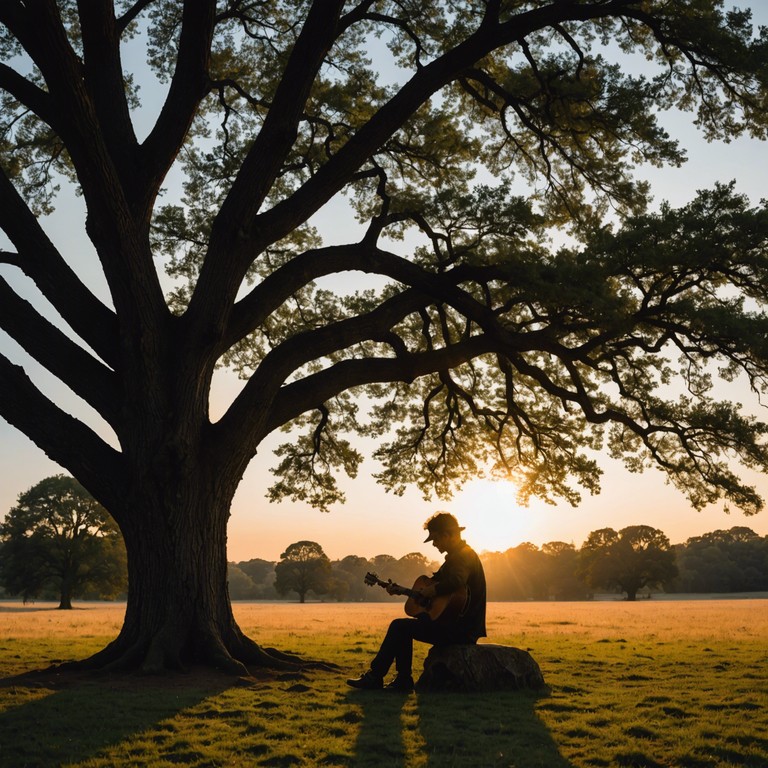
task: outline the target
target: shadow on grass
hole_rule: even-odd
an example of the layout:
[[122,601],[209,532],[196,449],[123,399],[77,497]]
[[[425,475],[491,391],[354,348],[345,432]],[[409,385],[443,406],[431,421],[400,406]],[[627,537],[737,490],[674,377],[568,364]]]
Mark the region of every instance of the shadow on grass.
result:
[[403,739],[403,712],[407,697],[384,691],[354,691],[348,693],[348,700],[360,706],[362,713],[359,730],[353,752],[354,756],[351,765],[363,767],[370,766],[402,766],[406,764],[406,749]]
[[511,766],[518,768],[573,768],[573,764],[563,757],[549,730],[535,713],[535,705],[542,695],[529,691],[478,694],[421,693],[408,697],[388,692],[367,692],[362,695],[351,694],[362,709],[362,719],[355,748],[354,766],[400,766],[414,759],[413,751],[423,751],[428,768]]
[[[3,699],[3,710],[0,714],[0,766],[38,766],[42,768],[87,760],[133,736],[149,730],[157,730],[161,722],[232,686],[232,678],[212,676],[197,684],[188,678],[169,681],[166,677],[138,681],[131,676],[71,677],[65,675],[61,681],[37,682],[27,674],[12,678],[0,679],[0,695]],[[15,705],[16,698],[24,701]]]
[[562,756],[548,729],[535,713],[535,705],[541,696],[529,691],[518,691],[481,694],[421,694],[418,698],[419,727],[428,752],[430,768],[452,765],[463,766],[514,766],[518,768],[571,768],[572,764]]
[[59,610],[57,606],[47,605],[37,606],[33,604],[20,604],[15,603],[8,605],[0,605],[0,613],[25,613],[48,612],[56,612]]

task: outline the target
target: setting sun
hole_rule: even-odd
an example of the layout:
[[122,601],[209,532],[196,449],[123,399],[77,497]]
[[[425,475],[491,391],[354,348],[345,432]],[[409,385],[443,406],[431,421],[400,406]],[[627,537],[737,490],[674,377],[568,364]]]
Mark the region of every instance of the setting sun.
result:
[[531,538],[535,532],[535,522],[529,509],[520,505],[517,501],[517,488],[512,482],[480,479],[468,482],[451,505],[451,510],[466,528],[464,536],[468,543],[478,551],[503,551]]

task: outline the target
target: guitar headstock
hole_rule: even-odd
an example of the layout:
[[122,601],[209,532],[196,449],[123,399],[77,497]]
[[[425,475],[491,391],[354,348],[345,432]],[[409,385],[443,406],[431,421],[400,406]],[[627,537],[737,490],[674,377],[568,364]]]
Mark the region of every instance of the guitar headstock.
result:
[[371,586],[378,584],[379,580],[376,573],[369,572],[365,574],[364,580],[366,585]]

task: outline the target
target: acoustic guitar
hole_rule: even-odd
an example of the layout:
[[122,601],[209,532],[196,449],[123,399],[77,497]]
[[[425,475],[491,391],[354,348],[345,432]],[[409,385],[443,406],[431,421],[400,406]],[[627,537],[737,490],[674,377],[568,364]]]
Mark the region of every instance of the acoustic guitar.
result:
[[390,580],[383,581],[374,573],[368,572],[364,578],[365,582],[368,586],[379,585],[392,594],[408,596],[404,606],[405,614],[415,618],[425,613],[431,620],[443,623],[450,623],[455,621],[464,614],[469,604],[469,589],[464,586],[451,593],[428,598],[421,595],[419,590],[435,582],[435,580],[425,575],[418,577],[410,589],[394,583]]

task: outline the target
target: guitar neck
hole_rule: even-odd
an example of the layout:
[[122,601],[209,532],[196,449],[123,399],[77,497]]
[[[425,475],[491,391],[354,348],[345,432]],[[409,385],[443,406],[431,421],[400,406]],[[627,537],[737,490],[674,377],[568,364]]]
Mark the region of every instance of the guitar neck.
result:
[[419,599],[417,598],[421,597],[419,593],[410,588],[406,588],[392,582],[386,582],[377,578],[375,583],[386,589],[393,589],[395,594],[402,595]]

